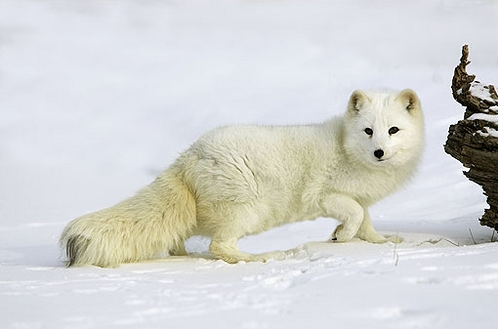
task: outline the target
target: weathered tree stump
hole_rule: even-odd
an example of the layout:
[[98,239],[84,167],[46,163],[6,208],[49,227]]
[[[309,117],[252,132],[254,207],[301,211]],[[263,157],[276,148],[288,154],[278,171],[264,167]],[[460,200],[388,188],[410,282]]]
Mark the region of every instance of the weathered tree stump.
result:
[[455,100],[466,107],[464,119],[449,127],[449,133],[444,148],[445,152],[460,161],[469,170],[464,172],[465,176],[482,187],[490,208],[486,209],[480,221],[481,225],[488,226],[498,230],[498,96],[494,85],[486,85],[475,80],[475,76],[467,74],[466,67],[470,62],[468,58],[468,46],[464,45],[462,51],[462,55],[459,65],[455,68],[452,83],[452,92]]

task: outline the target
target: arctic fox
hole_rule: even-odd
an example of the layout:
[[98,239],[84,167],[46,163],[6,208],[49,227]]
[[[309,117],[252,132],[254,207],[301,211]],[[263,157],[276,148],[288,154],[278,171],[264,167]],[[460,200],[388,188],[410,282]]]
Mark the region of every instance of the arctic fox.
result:
[[330,216],[342,222],[332,234],[333,240],[345,242],[355,237],[374,243],[382,243],[393,239],[378,234],[372,224],[367,207],[396,190],[409,180],[418,165],[424,146],[424,125],[420,102],[414,91],[408,89],[398,92],[378,93],[355,90],[351,96],[345,114],[320,124],[297,126],[229,126],[216,129],[204,135],[181,155],[170,167],[134,196],[106,209],[85,215],[70,222],[63,231],[60,242],[68,257],[67,266],[90,264],[103,267],[114,267],[121,263],[147,260],[162,254],[186,255],[184,241],[195,234],[211,237],[210,252],[217,258],[232,263],[243,261],[265,261],[271,258],[282,258],[283,251],[256,255],[241,252],[237,246],[238,239],[249,234],[256,234],[282,224]]

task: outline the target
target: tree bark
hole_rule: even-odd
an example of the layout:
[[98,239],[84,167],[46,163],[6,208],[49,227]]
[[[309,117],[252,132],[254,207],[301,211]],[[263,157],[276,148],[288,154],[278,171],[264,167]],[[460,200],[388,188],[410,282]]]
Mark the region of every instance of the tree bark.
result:
[[452,91],[454,99],[465,107],[464,119],[455,124],[450,126],[446,143],[444,147],[445,152],[461,162],[469,170],[464,172],[465,176],[482,187],[490,208],[486,209],[480,220],[481,225],[488,226],[498,230],[498,97],[494,85],[486,85],[474,80],[476,76],[467,74],[466,67],[470,62],[468,58],[468,46],[464,45],[462,51],[462,55],[459,65],[455,68],[452,83]]

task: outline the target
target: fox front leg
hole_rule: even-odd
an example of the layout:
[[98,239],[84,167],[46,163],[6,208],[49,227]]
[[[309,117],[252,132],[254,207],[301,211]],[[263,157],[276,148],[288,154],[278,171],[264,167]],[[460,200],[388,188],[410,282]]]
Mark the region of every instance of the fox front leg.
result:
[[339,242],[345,242],[351,240],[357,233],[363,221],[364,212],[362,206],[351,197],[339,194],[331,194],[322,200],[321,206],[326,216],[334,218],[342,222],[336,229],[332,235],[332,239]]
[[403,238],[396,236],[384,236],[378,233],[373,226],[369,213],[367,208],[365,206],[364,211],[364,218],[356,236],[361,239],[373,243],[379,243],[392,242],[397,243],[402,242]]

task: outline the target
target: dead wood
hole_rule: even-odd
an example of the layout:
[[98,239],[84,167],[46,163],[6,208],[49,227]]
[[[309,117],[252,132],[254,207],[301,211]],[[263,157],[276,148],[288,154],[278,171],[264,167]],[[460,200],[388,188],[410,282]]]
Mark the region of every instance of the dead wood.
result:
[[490,208],[486,209],[480,220],[481,224],[498,230],[498,97],[494,85],[486,85],[474,80],[476,75],[469,75],[465,69],[470,62],[468,58],[469,53],[467,44],[462,48],[462,55],[459,65],[455,68],[452,83],[452,93],[455,100],[465,107],[464,119],[450,126],[448,135],[444,150],[470,170],[464,172],[465,176],[482,187]]

